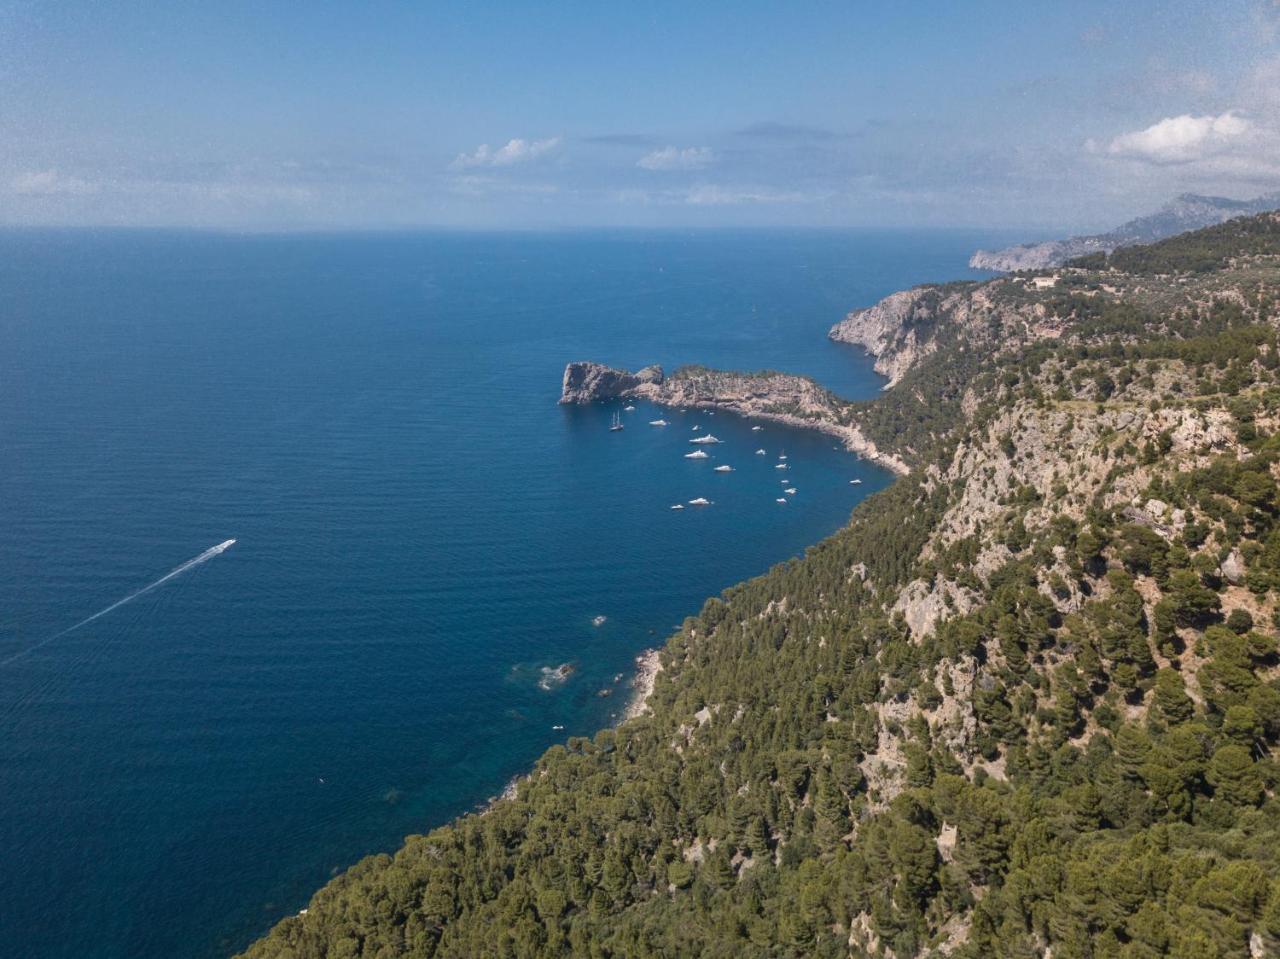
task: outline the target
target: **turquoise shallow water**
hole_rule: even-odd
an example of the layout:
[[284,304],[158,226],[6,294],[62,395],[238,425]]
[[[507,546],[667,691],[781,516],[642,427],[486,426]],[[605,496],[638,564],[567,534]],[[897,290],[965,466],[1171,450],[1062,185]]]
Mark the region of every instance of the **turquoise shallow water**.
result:
[[[563,363],[588,358],[630,367],[687,363],[806,372],[847,396],[870,396],[880,385],[864,356],[825,340],[825,330],[847,310],[917,281],[963,277],[968,251],[993,237],[954,233],[762,233],[241,237],[191,234],[18,232],[0,235],[0,659],[34,646],[231,536],[239,541],[224,553],[0,669],[0,956],[203,957],[228,954],[298,907],[337,869],[477,805],[553,743],[611,722],[623,705],[632,658],[715,592],[805,548],[839,526],[858,499],[889,481],[821,436],[639,406],[620,434],[607,429],[614,407],[558,408]],[[724,439],[709,463],[683,459],[695,422]],[[787,452],[795,501],[779,506],[776,452]],[[577,669],[562,686],[540,689],[541,669],[571,661]],[[672,513],[668,505],[701,495],[715,506]],[[673,423],[665,431],[644,425],[661,414]]]

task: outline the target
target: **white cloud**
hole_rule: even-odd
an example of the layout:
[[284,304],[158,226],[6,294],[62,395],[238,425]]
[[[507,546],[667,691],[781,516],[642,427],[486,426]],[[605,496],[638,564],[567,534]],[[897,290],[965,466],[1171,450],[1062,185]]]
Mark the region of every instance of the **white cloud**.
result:
[[713,162],[715,158],[712,149],[705,147],[689,147],[683,149],[669,145],[663,148],[649,153],[639,159],[636,165],[640,168],[653,171],[692,170],[705,168]]
[[19,174],[10,180],[10,188],[14,193],[29,196],[83,195],[96,192],[97,185],[77,177],[61,175],[55,168],[39,171],[32,171]]
[[513,138],[503,146],[495,150],[487,144],[481,144],[474,152],[460,154],[453,162],[452,166],[456,169],[465,169],[489,167],[506,167],[534,160],[553,152],[561,143],[560,136],[545,139],[529,141],[521,138]]
[[1189,114],[1166,118],[1146,128],[1115,137],[1105,149],[1112,156],[1128,157],[1156,164],[1181,164],[1204,160],[1229,152],[1248,143],[1255,131],[1254,124],[1234,111],[1228,111],[1219,115],[1193,116]]

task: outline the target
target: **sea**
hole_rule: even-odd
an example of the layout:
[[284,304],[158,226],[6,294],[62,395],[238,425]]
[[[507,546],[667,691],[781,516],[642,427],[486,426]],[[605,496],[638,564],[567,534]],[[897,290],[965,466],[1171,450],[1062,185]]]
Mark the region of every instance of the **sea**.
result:
[[[306,904],[313,891],[351,863],[481,806],[549,746],[616,722],[627,704],[636,654],[660,643],[709,596],[790,557],[842,526],[857,503],[893,477],[835,447],[830,437],[705,412],[557,404],[565,362],[589,359],[634,369],[652,363],[803,372],[847,398],[871,398],[883,385],[860,350],[827,341],[826,330],[849,310],[916,282],[967,278],[970,251],[1007,238],[967,231],[762,231],[243,235],[193,232],[20,230],[0,233],[0,905],[0,955],[46,959],[203,959],[230,955]],[[699,431],[721,438],[705,461],[684,458]],[[702,496],[711,506],[670,509]]]

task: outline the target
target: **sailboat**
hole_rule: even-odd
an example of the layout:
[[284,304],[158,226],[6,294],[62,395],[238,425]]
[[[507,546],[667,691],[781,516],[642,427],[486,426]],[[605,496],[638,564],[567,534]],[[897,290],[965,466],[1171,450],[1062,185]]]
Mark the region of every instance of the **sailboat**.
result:
[[613,431],[620,431],[624,429],[620,414],[615,412],[611,423],[610,430]]

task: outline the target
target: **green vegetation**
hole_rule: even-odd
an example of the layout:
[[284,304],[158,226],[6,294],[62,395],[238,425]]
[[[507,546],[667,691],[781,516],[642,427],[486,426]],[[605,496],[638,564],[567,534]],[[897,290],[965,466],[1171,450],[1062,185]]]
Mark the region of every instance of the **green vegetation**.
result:
[[[1280,768],[1271,754],[1280,736],[1280,488],[1280,384],[1271,296],[1258,287],[1218,300],[1190,292],[1171,310],[1068,288],[1045,291],[1033,304],[1061,335],[1016,337],[1032,295],[1018,286],[980,326],[932,325],[940,345],[880,399],[847,410],[874,440],[917,465],[916,472],[858,506],[848,527],[796,559],[709,601],[666,645],[649,715],[549,750],[510,799],[359,863],[316,894],[305,915],[286,919],[246,953],[254,959],[417,956],[770,957],[925,955],[1115,959],[1245,957],[1280,949]],[[1216,261],[1221,285],[1250,230],[1236,221],[1184,240],[1177,263]],[[1139,268],[1174,261],[1155,247],[1131,249]]]
[[[1226,268],[1233,259],[1242,257],[1275,256],[1280,253],[1280,215],[1264,214],[1259,216],[1237,218],[1215,226],[1172,237],[1150,245],[1123,247],[1105,257],[1106,267],[1130,274],[1156,274],[1201,273]],[[1092,254],[1072,261],[1067,265],[1093,269],[1101,268],[1100,254]]]

